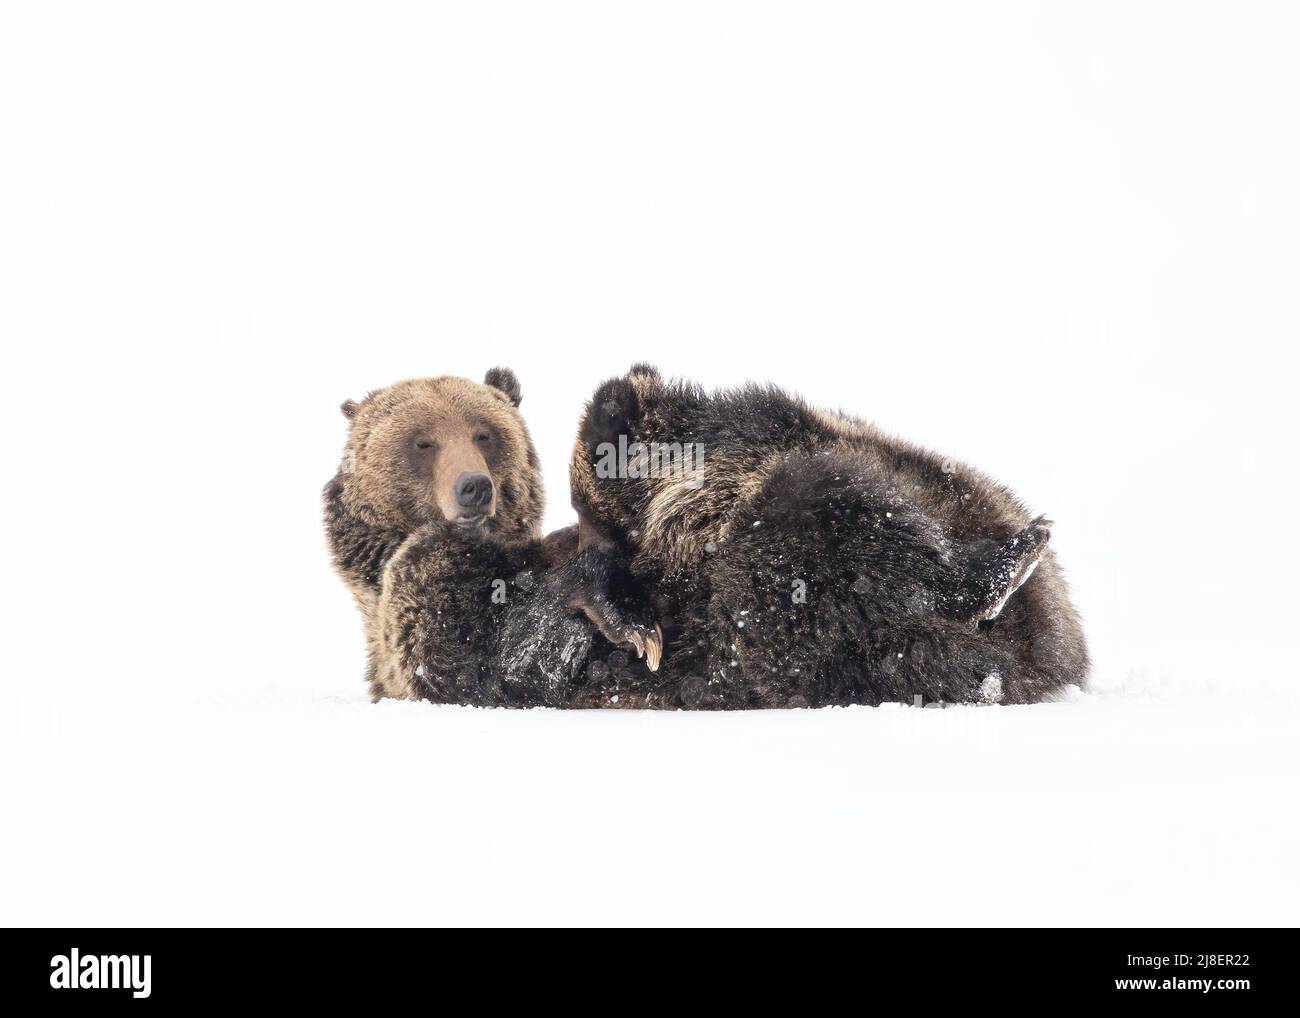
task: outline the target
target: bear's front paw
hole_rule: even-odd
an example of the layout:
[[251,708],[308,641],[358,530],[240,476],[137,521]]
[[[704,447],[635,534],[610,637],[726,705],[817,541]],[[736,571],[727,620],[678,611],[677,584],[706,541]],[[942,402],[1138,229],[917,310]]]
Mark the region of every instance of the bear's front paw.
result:
[[661,627],[656,623],[652,626],[629,621],[618,621],[613,624],[603,623],[592,612],[587,612],[588,617],[595,623],[607,641],[616,646],[632,648],[639,659],[643,659],[651,672],[656,672],[662,660],[663,652],[663,639]]
[[663,657],[663,637],[661,627],[657,624],[642,623],[629,620],[605,597],[581,601],[577,606],[593,624],[605,639],[616,647],[628,647],[635,651],[637,657],[644,660],[649,670],[653,672],[658,670]]

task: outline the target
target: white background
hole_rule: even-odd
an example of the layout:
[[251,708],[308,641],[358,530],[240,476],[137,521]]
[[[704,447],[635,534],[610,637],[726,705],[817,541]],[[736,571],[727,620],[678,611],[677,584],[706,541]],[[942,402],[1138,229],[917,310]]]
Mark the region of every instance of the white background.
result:
[[[6,453],[1,473],[0,922],[54,924],[567,922],[1294,923],[1297,912],[1295,577],[1294,355],[1300,251],[1297,17],[1291,4],[70,4],[5,2],[0,9],[0,325]],[[566,458],[583,398],[638,359],[714,386],[768,379],[983,467],[1048,515],[1097,660],[1092,690],[1057,705],[919,712],[899,707],[729,715],[512,713],[365,701],[360,621],[326,559],[318,500],[345,437],[338,403],[402,377],[515,368],[549,487],[548,525],[569,523]]]

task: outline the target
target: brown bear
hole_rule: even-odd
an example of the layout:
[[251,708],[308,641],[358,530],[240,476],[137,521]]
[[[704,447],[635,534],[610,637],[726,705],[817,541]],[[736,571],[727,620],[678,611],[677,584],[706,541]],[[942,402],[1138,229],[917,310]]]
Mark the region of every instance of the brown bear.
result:
[[518,706],[565,703],[584,671],[594,623],[609,641],[631,647],[657,667],[660,638],[649,625],[627,623],[599,590],[588,594],[587,577],[600,575],[601,559],[595,550],[576,556],[576,527],[541,538],[543,495],[538,457],[520,412],[519,380],[506,368],[494,368],[481,383],[448,376],[404,381],[341,405],[350,429],[340,469],[324,490],[326,532],[336,569],[353,593],[363,617],[367,647],[367,676],[372,696]]
[[641,600],[664,627],[664,666],[655,676],[596,668],[585,698],[615,706],[727,708],[797,706],[898,701],[1027,703],[1042,700],[1086,679],[1089,658],[1080,624],[1049,543],[1050,521],[1032,518],[1006,488],[967,466],[890,436],[860,419],[816,409],[770,385],[710,393],[688,382],[667,382],[651,366],[639,365],[597,388],[582,417],[571,463],[572,499],[578,513],[581,547],[602,546],[631,569],[621,602]]

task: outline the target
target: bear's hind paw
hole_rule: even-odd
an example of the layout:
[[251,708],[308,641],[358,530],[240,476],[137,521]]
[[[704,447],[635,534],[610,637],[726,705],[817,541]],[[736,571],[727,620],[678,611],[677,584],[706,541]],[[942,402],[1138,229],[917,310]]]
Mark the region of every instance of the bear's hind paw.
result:
[[1049,543],[1053,521],[1040,515],[1006,543],[992,562],[991,575],[986,576],[989,593],[987,606],[980,616],[980,621],[990,621],[999,615],[1009,599],[1032,575]]

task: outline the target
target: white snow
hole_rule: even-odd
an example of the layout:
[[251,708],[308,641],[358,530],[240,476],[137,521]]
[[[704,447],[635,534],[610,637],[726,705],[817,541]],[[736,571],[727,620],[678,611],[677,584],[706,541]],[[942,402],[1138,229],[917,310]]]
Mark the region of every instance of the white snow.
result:
[[509,712],[391,702],[369,705],[355,688],[340,696],[279,691],[139,700],[108,697],[5,705],[0,743],[6,840],[2,918],[16,924],[649,922],[1008,923],[1288,923],[1297,913],[1292,864],[1300,848],[1293,807],[1297,728],[1292,701],[1265,711],[1249,696],[1148,697],[1108,693],[1045,706],[925,709],[897,706],[769,713]]
[[[1163,4],[1105,7],[698,4],[648,15],[620,5],[223,8],[217,17],[189,5],[30,7],[0,30],[0,409],[7,446],[0,481],[0,923],[48,925],[516,922],[1293,924],[1300,913],[1295,600],[1295,341],[1300,134],[1292,130],[1297,12],[1280,4],[1223,12]],[[1052,705],[709,714],[508,712],[365,700],[361,625],[322,545],[319,497],[344,444],[340,402],[405,376],[515,369],[548,487],[547,528],[572,522],[565,487],[576,416],[598,382],[643,359],[707,385],[769,380],[986,470],[1048,516],[1097,660],[1093,690]]]
[[979,700],[986,704],[995,704],[1001,701],[1003,692],[1002,680],[1000,675],[994,673],[985,677],[981,684]]

